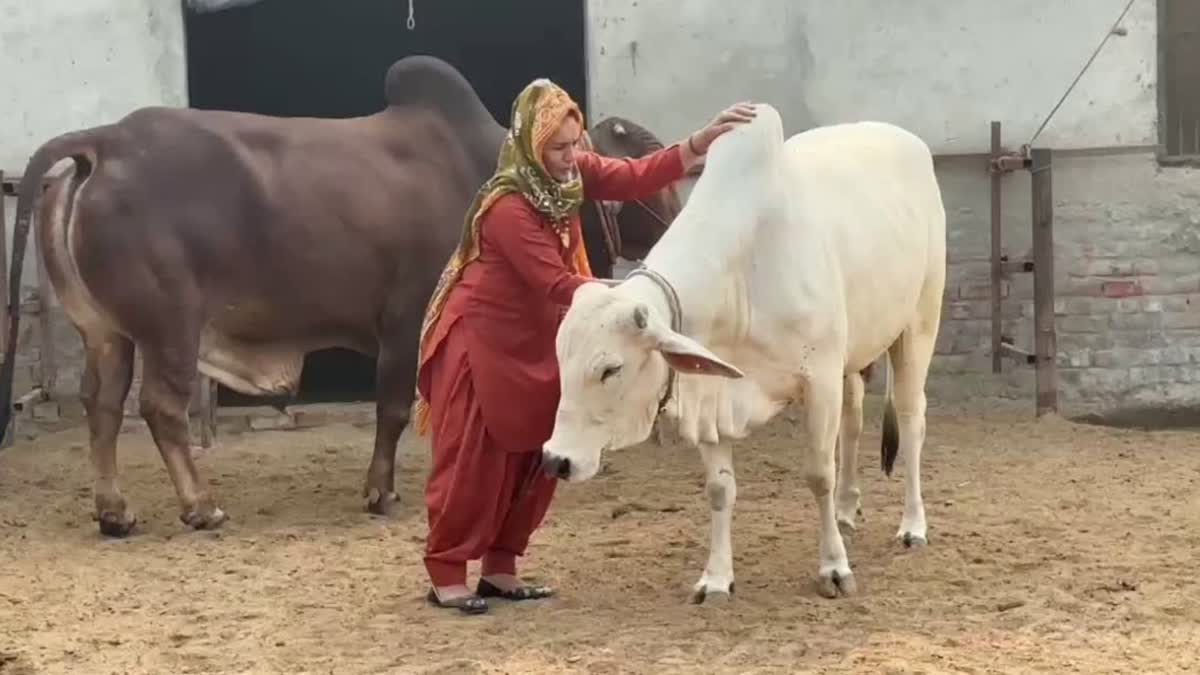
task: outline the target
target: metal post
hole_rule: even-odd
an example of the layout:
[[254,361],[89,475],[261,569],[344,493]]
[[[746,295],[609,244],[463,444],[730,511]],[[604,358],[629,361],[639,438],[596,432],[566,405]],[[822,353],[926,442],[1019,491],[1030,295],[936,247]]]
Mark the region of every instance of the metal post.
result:
[[197,415],[200,428],[200,444],[202,448],[210,448],[213,440],[209,424],[211,400],[210,395],[210,378],[200,373],[197,378],[197,389],[196,393]]
[[[994,170],[990,172],[991,186],[991,345],[993,374],[1001,374],[1002,352],[1002,301],[1001,290],[1003,277],[1001,209],[1001,172]],[[1001,122],[991,121],[991,157],[994,162],[1001,154]]]
[[4,182],[4,173],[0,170],[0,354],[6,347],[7,336],[9,328],[9,307],[7,233],[6,212],[4,206],[3,186]]
[[35,260],[37,267],[37,287],[39,311],[40,353],[41,372],[40,383],[45,396],[49,399],[53,399],[57,393],[57,363],[53,335],[52,316],[53,292],[40,241],[37,240]]
[[[1054,311],[1054,252],[1052,232],[1053,208],[1051,169],[1051,153],[1049,149],[1032,150],[1025,144],[1019,152],[1008,152],[1001,147],[1001,123],[993,121],[991,125],[991,159],[989,163],[991,178],[991,275],[993,373],[1001,372],[1001,358],[1006,356],[1035,367],[1036,381],[1036,411],[1038,416],[1058,411],[1057,388],[1057,354]],[[1031,258],[1010,261],[1002,252],[1001,201],[1001,175],[1018,169],[1029,170],[1031,179],[1033,253]],[[1013,273],[1032,273],[1034,277],[1034,309],[1035,343],[1032,352],[1016,346],[1013,339],[1002,332],[1002,312],[1003,284]]]
[[1032,149],[1031,154],[1031,173],[1034,274],[1035,346],[1036,368],[1036,410],[1038,416],[1058,412],[1057,387],[1057,356],[1054,303],[1053,199],[1052,194],[1052,154],[1050,149]]
[[1003,253],[1003,242],[1001,220],[1001,176],[1019,169],[1029,169],[1030,161],[1024,150],[1017,153],[1007,152],[1001,147],[1000,122],[992,122],[992,154],[989,164],[991,179],[991,313],[993,373],[1001,373],[1000,361],[1006,356],[1031,365],[1035,364],[1034,354],[1016,346],[1012,337],[1003,335],[1003,309],[1002,304],[1004,284],[1013,273],[1034,273],[1034,264],[1032,260],[1009,261],[1008,256]]
[[195,379],[189,406],[189,429],[193,419],[199,426],[200,447],[206,449],[210,448],[214,445],[216,437],[216,397],[217,389],[215,380],[203,374],[198,373]]
[[[8,273],[7,230],[4,189],[4,173],[0,170],[0,353],[3,353],[7,345],[7,339],[10,323]],[[9,427],[0,431],[0,448],[10,447],[14,441],[15,421],[16,415],[12,415]]]
[[217,382],[211,378],[205,377],[205,389],[203,393],[206,401],[203,424],[207,432],[208,444],[204,447],[209,447],[216,441],[217,431],[216,418],[218,387]]

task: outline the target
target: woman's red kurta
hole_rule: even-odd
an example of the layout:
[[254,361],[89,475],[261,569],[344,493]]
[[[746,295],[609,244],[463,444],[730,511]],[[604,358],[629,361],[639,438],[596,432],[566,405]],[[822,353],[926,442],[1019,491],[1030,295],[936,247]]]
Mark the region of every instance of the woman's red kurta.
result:
[[[515,557],[520,556],[549,505],[556,482],[538,472],[541,445],[551,435],[560,391],[554,337],[575,290],[588,278],[571,273],[570,262],[582,242],[578,213],[569,218],[570,243],[566,251],[548,222],[520,194],[502,195],[481,218],[479,255],[450,292],[431,336],[431,357],[418,375],[418,385],[429,404],[434,460],[425,491],[430,530],[426,545],[426,565],[436,586],[465,583],[466,561],[483,557],[485,574],[515,573]],[[614,159],[583,151],[576,155],[586,199],[624,201],[646,197],[683,177],[684,169],[678,144],[639,159]]]

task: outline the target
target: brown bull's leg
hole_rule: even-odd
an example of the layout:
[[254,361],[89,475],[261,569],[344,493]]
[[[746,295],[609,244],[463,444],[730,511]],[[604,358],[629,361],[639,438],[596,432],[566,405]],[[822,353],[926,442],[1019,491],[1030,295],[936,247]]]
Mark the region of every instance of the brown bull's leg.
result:
[[117,478],[116,451],[117,440],[123,418],[123,405],[131,385],[134,361],[134,344],[125,337],[115,334],[99,336],[83,334],[86,353],[86,365],[81,381],[81,399],[86,411],[89,430],[91,459],[95,473],[94,496],[97,519],[101,533],[107,536],[122,537],[128,534],[136,524],[136,517],[127,510],[126,500],[119,490]]
[[193,341],[193,349],[181,349],[176,344],[143,353],[143,371],[140,402],[141,412],[159,449],[175,487],[181,508],[181,521],[196,529],[214,529],[227,519],[225,513],[215,506],[198,475],[190,449],[190,438],[187,414],[191,390],[196,374],[196,354]]
[[395,457],[399,438],[410,420],[411,408],[414,398],[415,374],[415,359],[408,350],[400,350],[385,344],[381,346],[377,364],[377,406],[375,444],[364,490],[367,511],[379,515],[387,515],[390,506],[397,498],[394,487]]

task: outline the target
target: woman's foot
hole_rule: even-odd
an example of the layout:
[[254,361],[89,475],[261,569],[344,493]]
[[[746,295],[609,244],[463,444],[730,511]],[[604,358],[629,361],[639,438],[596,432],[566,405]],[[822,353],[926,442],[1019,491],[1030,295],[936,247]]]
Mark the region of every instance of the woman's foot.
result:
[[553,596],[555,592],[551,587],[533,585],[527,585],[514,575],[506,574],[485,575],[480,581],[477,588],[477,593],[481,598],[494,597],[516,601],[547,598]]
[[454,586],[436,587],[431,588],[426,599],[433,605],[444,608],[455,608],[466,614],[479,614],[486,613],[489,609],[486,600],[478,594],[471,592],[466,585],[455,585]]

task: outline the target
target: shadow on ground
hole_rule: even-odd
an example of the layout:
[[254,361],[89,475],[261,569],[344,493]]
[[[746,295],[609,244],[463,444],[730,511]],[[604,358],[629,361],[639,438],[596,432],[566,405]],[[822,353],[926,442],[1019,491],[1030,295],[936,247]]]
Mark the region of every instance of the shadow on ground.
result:
[[1100,413],[1091,413],[1071,418],[1074,422],[1117,428],[1143,430],[1175,430],[1200,429],[1200,406],[1153,406],[1147,405],[1118,408]]

